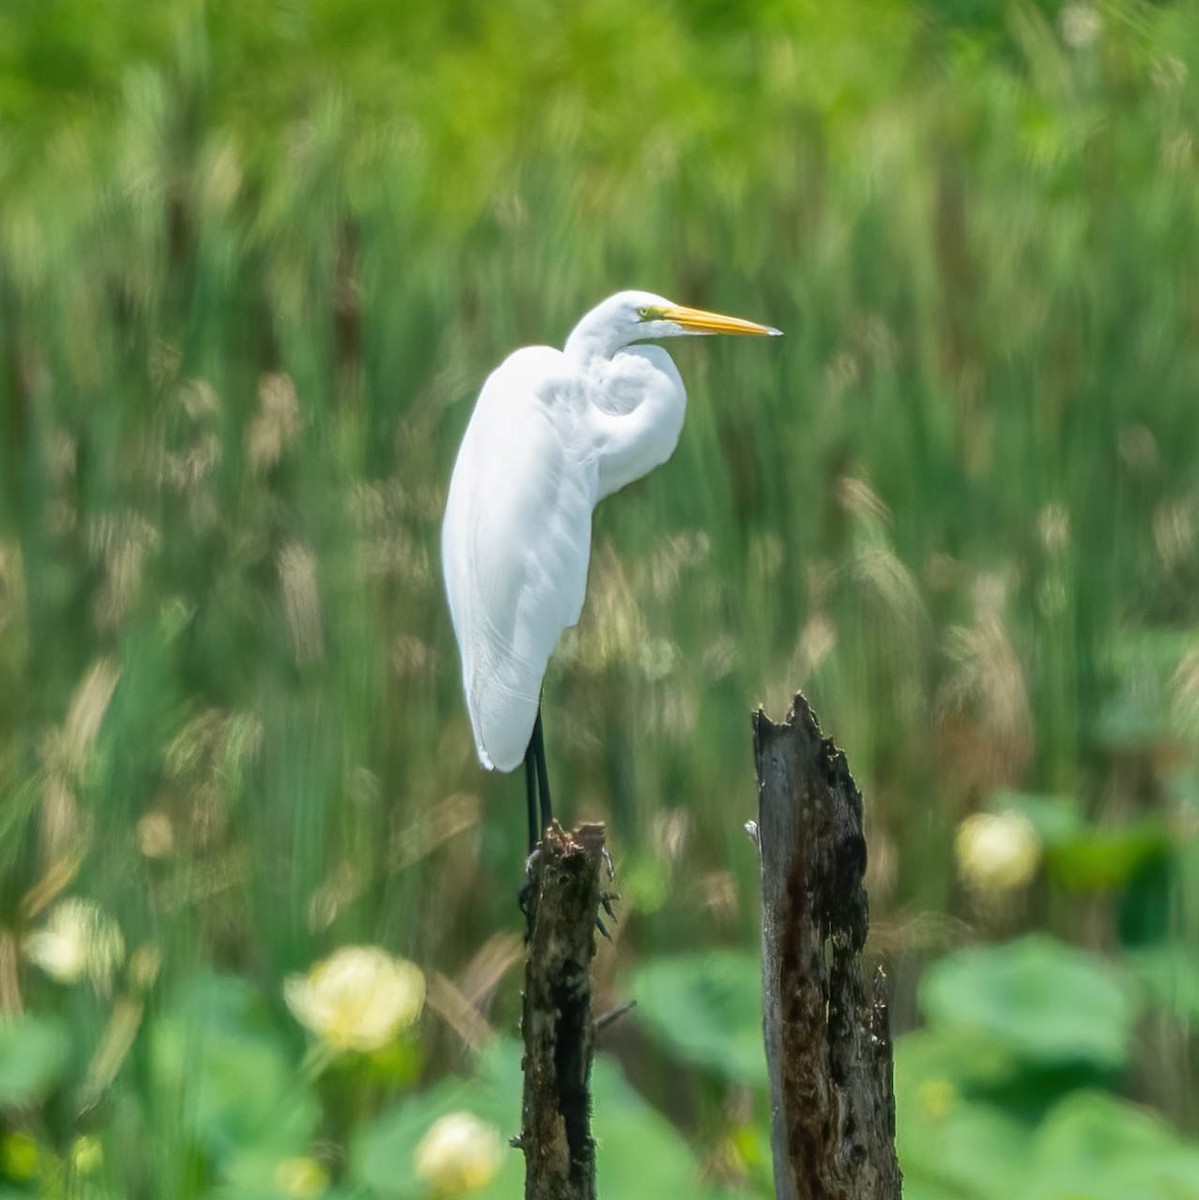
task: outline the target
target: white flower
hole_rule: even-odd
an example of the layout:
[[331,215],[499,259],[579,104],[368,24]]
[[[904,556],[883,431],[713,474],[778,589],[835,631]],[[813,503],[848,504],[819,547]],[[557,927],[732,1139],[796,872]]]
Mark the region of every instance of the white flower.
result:
[[116,922],[90,901],[72,898],[61,901],[51,911],[44,927],[25,938],[23,949],[27,958],[59,982],[72,984],[87,976],[96,987],[104,988],[124,956],[124,941]]
[[420,1014],[425,996],[425,979],[420,969],[409,961],[393,957],[377,947],[346,946],[312,967],[306,976],[290,976],[285,984],[284,997],[295,1018],[335,1051],[374,1051],[388,1044],[400,1030],[412,1024]]
[[1042,846],[1039,836],[1029,821],[1019,812],[1008,811],[997,814],[982,812],[967,817],[960,825],[954,842],[959,874],[965,883],[980,891],[989,892],[1007,891],[1027,885],[1035,874],[1040,859]]
[[433,1123],[414,1151],[415,1175],[428,1185],[433,1195],[440,1197],[456,1197],[481,1188],[491,1181],[500,1169],[504,1153],[500,1130],[468,1112],[460,1111],[445,1116]]

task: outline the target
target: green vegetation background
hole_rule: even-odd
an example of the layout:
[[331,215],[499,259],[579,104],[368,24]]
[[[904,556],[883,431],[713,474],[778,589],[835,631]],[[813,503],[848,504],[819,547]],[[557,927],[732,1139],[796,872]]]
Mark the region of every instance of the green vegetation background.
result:
[[[868,802],[874,942],[894,986],[900,1145],[911,1198],[1198,1197],[1199,830],[1199,7],[1190,3],[1019,4],[696,0],[408,0],[162,0],[7,0],[0,13],[0,1009],[0,1087],[0,1194],[91,1197],[420,1196],[412,1148],[438,1114],[463,1107],[514,1133],[523,784],[476,766],[439,579],[437,528],[453,455],[481,380],[513,346],[562,339],[581,312],[629,285],[784,327],[782,343],[690,342],[673,348],[692,399],[673,461],[598,511],[587,612],[546,683],[550,764],[566,814],[608,819],[624,901],[615,939],[596,962],[605,1003],[641,1003],[607,1040],[596,1078],[602,1188],[608,1197],[769,1194],[768,1116],[757,1036],[755,858],[741,826],[754,813],[748,711],[760,701],[778,718],[801,685],[849,757]],[[419,964],[431,983],[420,1023],[387,1050],[321,1060],[283,1001],[284,978],[346,944],[380,945]],[[92,900],[120,925],[125,951],[110,978],[64,984],[30,962],[29,941],[68,897]],[[1000,840],[971,852],[968,816],[981,810],[1022,836],[1023,867]],[[518,1195],[518,1155],[478,1195]]]

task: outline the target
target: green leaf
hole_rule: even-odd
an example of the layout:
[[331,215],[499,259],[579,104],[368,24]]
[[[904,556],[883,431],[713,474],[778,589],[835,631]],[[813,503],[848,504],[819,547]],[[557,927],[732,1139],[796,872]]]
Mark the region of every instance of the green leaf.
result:
[[927,1085],[927,1096],[931,1097],[948,1086],[955,1092],[991,1087],[1005,1082],[1021,1068],[1020,1059],[1007,1047],[999,1044],[990,1036],[977,1031],[954,1028],[946,1030],[923,1029],[908,1033],[897,1041],[894,1059],[895,1091],[913,1095]]
[[31,1016],[24,1016],[0,1025],[0,1105],[16,1105],[39,1099],[59,1080],[66,1065],[71,1042],[65,1026],[57,1020]]
[[156,1080],[168,1103],[183,1106],[185,1127],[219,1161],[229,1161],[249,1150],[284,1156],[301,1152],[307,1147],[320,1117],[316,1099],[301,1082],[280,1039],[261,1016],[257,994],[242,981],[215,976],[200,981],[187,992],[171,1012],[154,1025],[151,1048]]
[[648,1033],[685,1062],[716,1072],[730,1080],[764,1087],[767,1078],[762,1037],[761,966],[758,954],[731,950],[718,950],[697,954],[654,959],[637,968],[630,981],[630,991],[638,1006],[637,1013]]
[[1114,968],[1094,955],[1042,935],[1030,935],[1003,945],[978,947],[961,951],[929,967],[920,989],[920,1004],[932,1028],[982,1034],[999,1046],[1030,1063],[1044,1065],[1084,1062],[1105,1069],[1117,1069],[1125,1063],[1136,1006],[1133,990]]
[[1066,840],[1047,850],[1046,863],[1049,870],[1064,886],[1077,891],[1100,891],[1123,887],[1146,863],[1169,853],[1172,844],[1163,821],[1153,818],[1147,818],[1133,825],[1114,829],[1092,829],[1072,839]]
[[1032,1137],[1022,1125],[993,1106],[973,1102],[949,1093],[930,1104],[917,1096],[897,1096],[897,1147],[905,1180],[905,1195],[911,1183],[922,1183],[932,1195],[983,1200],[1020,1195],[1014,1185],[1026,1164]]
[[1025,1185],[1013,1194],[1032,1200],[1073,1200],[1076,1196],[1091,1200],[1158,1200],[1196,1196],[1199,1177],[1199,1146],[1182,1141],[1162,1120],[1104,1093],[1088,1091],[1068,1096],[1053,1109],[1038,1131]]
[[1152,1001],[1186,1020],[1199,1025],[1199,964],[1192,950],[1180,942],[1167,942],[1128,952],[1128,960],[1132,970]]
[[905,1179],[904,1195],[936,1200],[960,1200],[993,1196],[991,1189],[1009,1185],[1029,1151],[1029,1135],[996,1106],[978,1102],[970,1091],[1006,1081],[1020,1066],[1012,1054],[991,1039],[973,1032],[921,1030],[899,1038],[895,1052],[895,1083],[897,1114],[897,1146]]
[[599,1194],[615,1197],[657,1197],[690,1196],[703,1200],[699,1163],[672,1123],[648,1104],[630,1085],[616,1062],[608,1056],[598,1055],[592,1072],[593,1132],[598,1144],[597,1165]]

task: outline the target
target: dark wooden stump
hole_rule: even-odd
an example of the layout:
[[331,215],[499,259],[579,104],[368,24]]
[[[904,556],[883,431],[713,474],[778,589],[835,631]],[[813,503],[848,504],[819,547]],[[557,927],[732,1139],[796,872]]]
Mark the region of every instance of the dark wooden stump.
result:
[[894,1146],[895,1122],[891,1043],[882,969],[876,970],[871,988],[863,981],[861,955],[867,934],[868,906],[863,880],[866,858],[861,799],[842,752],[822,732],[804,696],[798,694],[786,722],[776,726],[758,709],[753,719],[759,807],[756,835],[761,858],[763,945],[764,1027],[772,1104],[772,1139],[778,1200],[900,1200],[901,1178]]
[[581,825],[572,835],[553,822],[532,861],[528,908],[528,937],[522,1023],[524,1086],[521,1133],[518,1142],[526,1158],[525,1200],[594,1200],[596,1193],[595,1147],[590,1130],[591,1106],[589,1084],[595,1037],[590,975],[601,896],[605,827],[601,824]]

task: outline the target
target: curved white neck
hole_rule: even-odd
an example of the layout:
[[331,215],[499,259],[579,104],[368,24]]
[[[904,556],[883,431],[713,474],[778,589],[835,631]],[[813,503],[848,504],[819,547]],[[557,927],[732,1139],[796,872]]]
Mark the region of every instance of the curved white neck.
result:
[[599,468],[597,501],[647,474],[668,459],[677,445],[685,417],[686,392],[676,367],[666,352],[658,346],[639,345],[608,358],[593,358],[583,368],[595,395],[608,398],[608,405],[590,402],[589,423],[594,438],[595,456]]
[[598,309],[586,315],[573,329],[564,346],[564,354],[578,365],[583,366],[597,358],[608,359],[629,343],[627,331],[618,331]]

